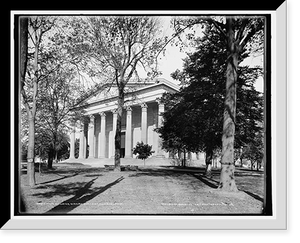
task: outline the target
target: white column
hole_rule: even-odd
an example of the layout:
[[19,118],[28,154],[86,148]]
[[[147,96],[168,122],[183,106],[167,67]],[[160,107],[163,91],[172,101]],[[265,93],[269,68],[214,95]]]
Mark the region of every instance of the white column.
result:
[[141,122],[141,140],[145,145],[147,142],[147,107],[148,107],[146,103],[144,103],[140,106],[142,107]]
[[83,158],[86,159],[87,157],[87,139],[85,131],[84,130],[83,139]]
[[158,127],[161,127],[162,126],[163,118],[162,114],[163,114],[165,110],[164,109],[164,104],[163,104],[159,102],[158,107]]
[[69,159],[75,159],[75,124],[70,134],[70,154]]
[[101,124],[100,137],[99,144],[100,148],[100,152],[98,157],[101,158],[105,158],[106,144],[106,114],[103,112],[100,113],[101,119]]
[[[158,128],[160,128],[161,127],[163,122],[163,118],[162,114],[164,113],[164,104],[163,104],[158,100],[157,99],[158,103]],[[156,137],[158,138],[157,141],[158,145],[157,148],[158,152],[157,150],[157,157],[165,158],[163,157],[165,157],[164,152],[161,147],[162,147],[162,141],[160,137],[158,136]]]
[[128,106],[129,107],[126,107],[127,114],[126,117],[126,123],[125,146],[125,158],[132,158],[132,108]]
[[111,158],[114,158],[115,156],[115,136],[116,132],[117,120],[117,109],[113,109],[115,110],[112,110],[113,116],[113,133],[112,144],[110,145],[112,148],[112,153]]
[[89,152],[89,157],[87,158],[92,158],[96,157],[94,155],[94,117],[92,114],[90,117],[90,120],[88,132],[88,136]]
[[84,157],[84,138],[85,140],[84,135],[84,125],[82,122],[81,126],[80,137],[79,152],[79,159],[83,159]]

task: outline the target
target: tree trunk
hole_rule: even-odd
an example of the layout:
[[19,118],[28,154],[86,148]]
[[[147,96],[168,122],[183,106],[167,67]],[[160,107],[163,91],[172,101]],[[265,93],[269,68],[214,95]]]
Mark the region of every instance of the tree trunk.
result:
[[47,165],[48,169],[52,169],[53,167],[52,168],[54,155],[54,150],[55,149],[51,148],[48,153],[48,160]]
[[35,185],[35,177],[34,158],[35,154],[34,153],[35,120],[35,112],[31,112],[28,103],[26,94],[24,89],[25,81],[25,76],[27,67],[27,63],[28,57],[27,59],[28,47],[28,18],[24,17],[20,17],[20,43],[19,41],[20,48],[20,72],[19,76],[21,87],[21,92],[23,99],[24,104],[26,108],[28,118],[29,126],[28,144],[27,159],[27,170],[28,182],[31,187]]
[[28,123],[29,121],[29,126],[28,143],[27,162],[27,174],[28,178],[29,186],[34,186],[36,182],[35,181],[35,172],[34,161],[35,155],[34,151],[35,135],[35,118],[31,116],[29,116]]
[[227,29],[227,34],[228,54],[226,76],[226,89],[225,104],[223,125],[222,146],[222,153],[221,162],[222,166],[221,170],[220,179],[219,189],[230,191],[238,191],[235,183],[234,172],[235,168],[234,163],[234,143],[235,127],[236,105],[236,87],[237,77],[238,57],[239,53],[236,45],[233,27],[233,20],[231,16],[226,19]]
[[27,63],[28,57],[27,59],[28,45],[28,18],[24,17],[21,17],[20,20],[20,80],[22,87],[23,85],[25,80],[25,76],[27,67]]
[[118,105],[117,112],[117,121],[115,139],[115,156],[114,160],[115,166],[114,170],[117,171],[121,171],[120,156],[121,158],[121,127],[122,115],[124,103],[124,90],[123,85],[120,84],[121,87],[119,87]]
[[53,160],[57,159],[56,158],[57,153],[56,149],[57,137],[57,129],[56,127],[53,135],[52,146],[49,151],[48,156],[48,166],[47,164],[48,169],[52,169],[53,167]]
[[212,166],[213,152],[212,150],[208,150],[206,151],[205,164],[206,162],[205,176],[211,178],[212,176]]
[[58,163],[58,152],[59,151],[55,150],[55,163]]
[[182,166],[185,167],[186,167],[186,151],[184,148],[183,153],[184,153],[183,162]]

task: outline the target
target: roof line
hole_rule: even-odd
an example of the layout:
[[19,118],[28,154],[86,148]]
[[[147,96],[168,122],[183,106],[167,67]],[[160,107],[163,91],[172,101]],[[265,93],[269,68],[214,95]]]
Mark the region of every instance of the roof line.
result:
[[[150,85],[148,85],[139,89],[135,91],[131,91],[125,94],[128,95],[132,93],[133,93],[147,90],[157,86],[163,85],[172,89],[175,91],[179,91],[179,87],[175,84],[169,81],[164,78],[157,78],[155,82],[151,82],[145,83]],[[86,100],[90,98],[97,93],[102,90],[106,88],[106,84],[104,84],[96,91],[89,95],[84,99],[83,99],[71,108],[71,110],[85,107],[93,104],[99,102],[99,100],[86,104],[80,105],[81,104]],[[108,100],[112,100],[117,98],[117,96],[115,96],[103,100],[101,101]],[[136,84],[140,84],[142,83],[138,83]],[[111,86],[115,86],[117,85],[113,85]]]

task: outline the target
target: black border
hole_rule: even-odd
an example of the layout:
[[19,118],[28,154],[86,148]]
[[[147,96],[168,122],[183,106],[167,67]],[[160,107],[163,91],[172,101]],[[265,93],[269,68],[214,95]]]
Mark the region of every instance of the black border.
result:
[[[192,2],[189,4],[185,4],[172,2],[172,4],[162,4],[162,2],[152,2],[147,5],[147,10],[164,11],[168,10],[189,11],[246,11],[260,11],[275,10],[286,0],[276,0],[270,1],[252,0],[250,3],[237,0],[226,1],[222,0],[217,0],[213,1],[200,1]],[[102,2],[98,4],[95,1],[85,5],[79,4],[81,5],[76,6],[73,3],[71,9],[69,3],[63,6],[62,2],[58,5],[59,9],[55,8],[55,4],[52,4],[47,11],[57,11],[61,10],[66,11],[70,10],[75,11],[92,11],[99,10],[116,11],[114,10],[123,11],[145,11],[145,4],[143,3],[140,4],[132,2],[118,2],[116,5],[116,2]],[[42,5],[32,2],[21,2],[16,4],[17,6],[9,9],[16,10],[37,10],[35,11],[45,10],[39,7]]]
[[263,212],[264,215],[273,216],[272,189],[272,162],[271,158],[272,154],[272,149],[271,142],[272,144],[271,135],[272,128],[271,115],[271,58],[271,17],[269,14],[266,19],[265,33],[268,38],[266,39],[265,58],[265,78],[264,93],[265,97],[264,106],[264,112],[265,118],[264,122],[265,126],[265,138],[264,136],[265,144],[265,156],[264,160],[265,164],[264,166],[265,172],[265,184],[264,182],[265,190]]
[[[112,214],[112,216],[155,216],[259,216],[272,215],[272,196],[271,165],[271,14],[250,14],[224,14],[224,16],[232,15],[236,16],[241,15],[245,16],[249,15],[254,16],[261,16],[265,17],[266,23],[266,42],[265,55],[266,55],[264,92],[265,98],[265,139],[265,159],[267,162],[265,168],[265,199],[263,214]],[[21,15],[15,15],[14,18],[15,23],[14,30],[15,64],[15,78],[14,82],[15,88],[15,108],[14,112],[16,117],[14,125],[15,133],[15,151],[15,168],[19,168],[19,153],[20,149],[19,138],[19,102],[20,96],[19,92],[18,71],[19,48],[18,43],[18,20]],[[19,170],[14,171],[15,180],[14,197],[19,199],[16,203],[15,201],[14,214],[16,216],[77,216],[82,214],[45,214],[23,213],[19,213],[20,196],[20,191],[19,182],[20,184]],[[187,13],[181,14],[160,14],[155,13],[155,15],[164,16],[185,16],[192,15]],[[83,214],[87,216],[106,216],[111,214]],[[205,16],[220,15],[222,14],[196,14],[199,16]],[[69,14],[54,14],[58,16],[67,15]],[[142,14],[136,13],[137,16]],[[123,15],[121,11],[119,15]],[[77,16],[75,14],[70,14],[71,15]],[[42,15],[41,13],[36,15]],[[88,13],[84,15],[89,15]]]

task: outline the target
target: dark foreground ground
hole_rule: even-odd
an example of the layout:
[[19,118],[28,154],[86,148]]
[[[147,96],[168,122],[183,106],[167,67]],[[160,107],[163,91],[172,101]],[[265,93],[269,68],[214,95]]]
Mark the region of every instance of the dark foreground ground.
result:
[[26,206],[26,213],[33,214],[171,214],[175,215],[180,214],[261,214],[263,198],[263,172],[236,169],[236,182],[240,191],[236,193],[223,192],[216,189],[219,178],[219,170],[214,170],[212,179],[203,178],[203,169],[196,168],[182,169],[171,167],[150,167],[140,168],[136,171],[132,170],[119,172],[107,171],[101,168],[93,168],[77,164],[56,164],[53,170],[46,170],[41,173],[36,173],[36,186],[32,188],[28,186],[26,173],[21,175],[21,190]]

